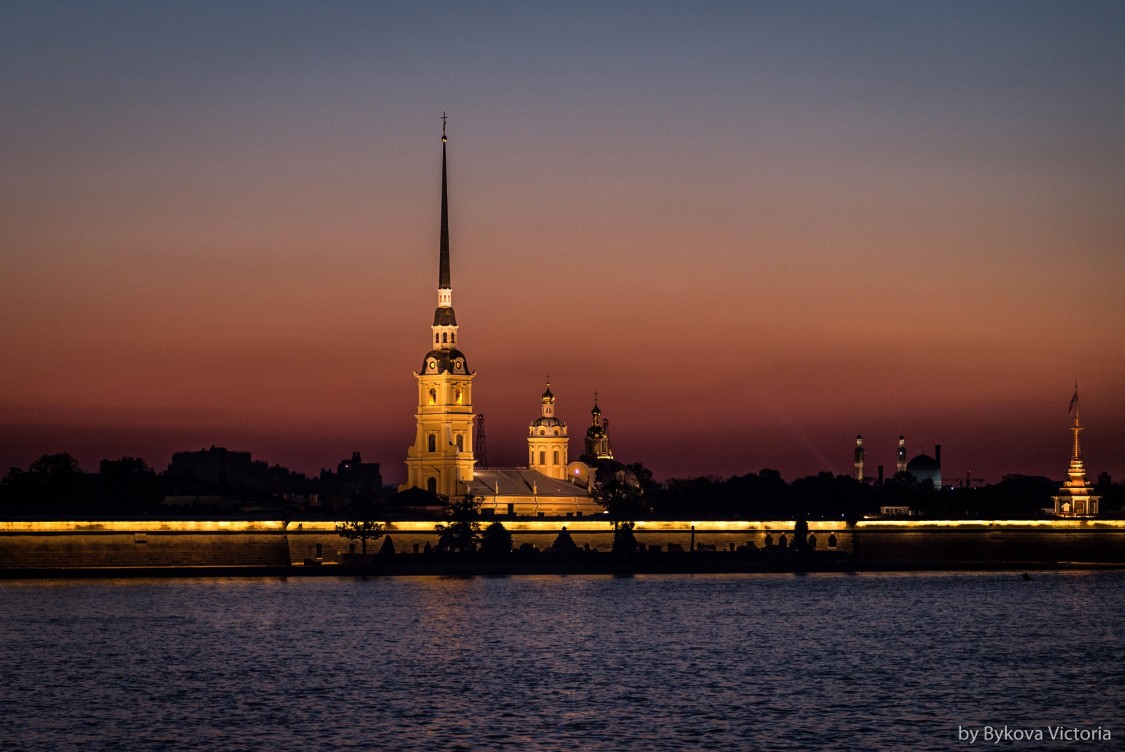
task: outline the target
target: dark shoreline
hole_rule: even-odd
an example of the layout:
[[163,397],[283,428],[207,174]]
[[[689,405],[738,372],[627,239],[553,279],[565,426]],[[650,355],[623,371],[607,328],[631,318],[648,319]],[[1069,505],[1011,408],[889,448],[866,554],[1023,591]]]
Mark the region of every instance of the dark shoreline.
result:
[[1025,572],[1101,570],[1125,570],[1125,563],[1083,562],[890,562],[868,563],[846,562],[750,562],[712,561],[693,556],[691,561],[590,561],[573,560],[502,562],[484,561],[429,560],[420,562],[381,562],[367,566],[332,564],[313,566],[239,566],[103,567],[0,569],[0,580],[186,578],[390,577],[397,576],[434,576],[439,577],[581,575],[630,576],[640,574],[778,574],[916,572]]

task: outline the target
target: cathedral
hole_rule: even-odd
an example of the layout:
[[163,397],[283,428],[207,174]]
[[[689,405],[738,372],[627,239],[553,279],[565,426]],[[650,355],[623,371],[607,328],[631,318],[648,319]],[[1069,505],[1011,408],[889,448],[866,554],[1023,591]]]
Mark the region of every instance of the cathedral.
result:
[[451,499],[469,493],[479,500],[485,515],[572,517],[600,514],[605,510],[593,499],[594,484],[608,477],[607,472],[624,478],[624,467],[612,460],[607,430],[596,397],[583,455],[576,462],[569,462],[567,425],[555,415],[555,396],[548,385],[540,400],[540,415],[530,423],[528,434],[528,467],[505,469],[477,469],[473,450],[474,420],[472,393],[475,376],[458,341],[458,325],[452,302],[449,225],[448,221],[447,138],[443,123],[440,233],[439,248],[439,282],[429,350],[414,375],[418,383],[415,440],[406,453],[407,480],[398,490],[417,488]]

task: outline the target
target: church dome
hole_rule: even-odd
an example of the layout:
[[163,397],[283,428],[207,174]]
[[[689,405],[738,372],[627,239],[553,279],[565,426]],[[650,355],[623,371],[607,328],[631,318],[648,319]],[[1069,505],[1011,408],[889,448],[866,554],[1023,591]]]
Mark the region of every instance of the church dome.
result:
[[563,427],[566,425],[561,421],[554,417],[549,417],[541,416],[530,424],[532,428],[545,427]]

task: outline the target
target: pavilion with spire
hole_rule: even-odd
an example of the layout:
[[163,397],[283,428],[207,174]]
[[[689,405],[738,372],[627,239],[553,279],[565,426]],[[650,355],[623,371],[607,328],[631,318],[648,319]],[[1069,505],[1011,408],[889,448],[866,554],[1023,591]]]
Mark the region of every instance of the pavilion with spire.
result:
[[1068,470],[1067,479],[1059,490],[1059,494],[1053,497],[1055,515],[1061,517],[1084,517],[1097,516],[1101,497],[1093,494],[1094,488],[1088,483],[1080,446],[1080,432],[1084,430],[1081,424],[1077,383],[1068,411],[1074,416],[1072,425],[1070,429],[1073,435],[1071,457]]

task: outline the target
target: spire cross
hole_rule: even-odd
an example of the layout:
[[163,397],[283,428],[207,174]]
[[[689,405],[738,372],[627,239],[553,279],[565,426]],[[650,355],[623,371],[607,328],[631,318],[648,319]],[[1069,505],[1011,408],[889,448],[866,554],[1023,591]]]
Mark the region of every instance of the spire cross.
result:
[[441,118],[443,122],[442,139],[443,143],[447,141],[446,132],[446,126],[447,116],[444,110]]

